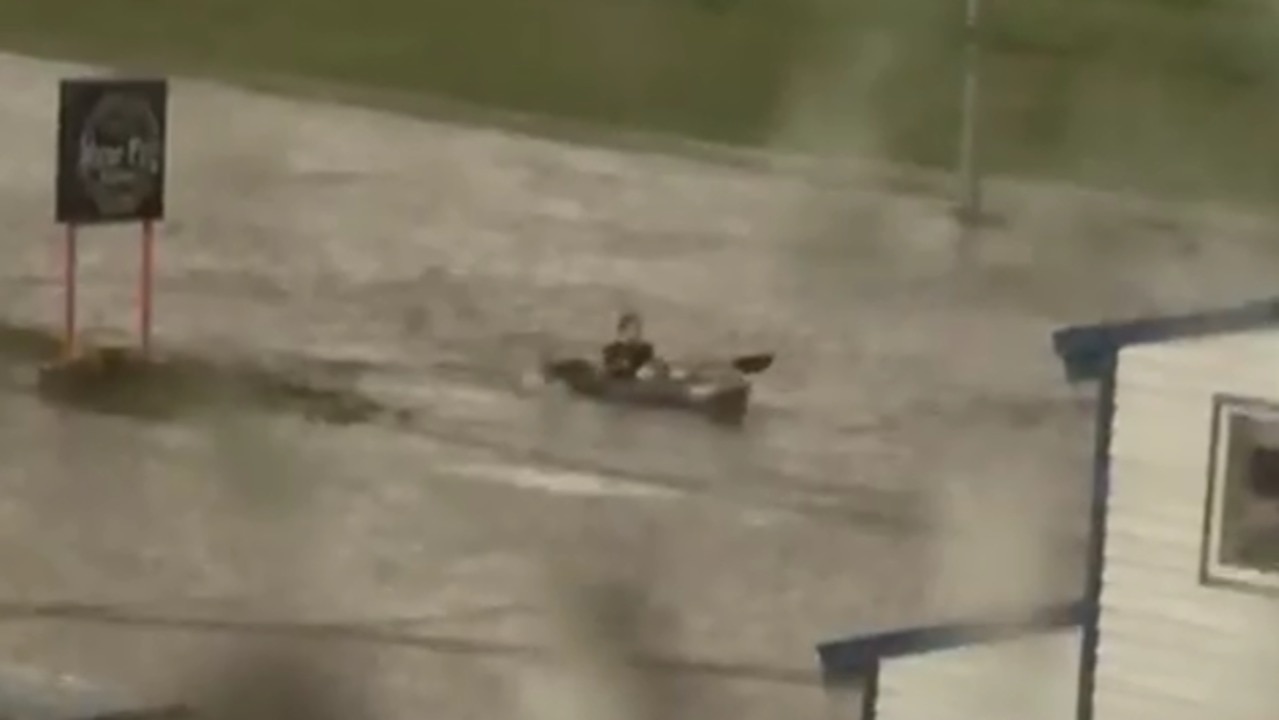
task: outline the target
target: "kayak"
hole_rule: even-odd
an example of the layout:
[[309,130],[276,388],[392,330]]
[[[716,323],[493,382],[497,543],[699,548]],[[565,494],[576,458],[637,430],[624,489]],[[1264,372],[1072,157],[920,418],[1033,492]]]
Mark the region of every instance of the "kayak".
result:
[[613,404],[694,411],[718,423],[737,424],[744,420],[750,400],[751,386],[746,374],[763,371],[771,362],[771,356],[749,356],[725,363],[706,364],[685,368],[676,366],[652,377],[632,379],[610,377],[596,362],[578,357],[547,361],[543,366],[543,374],[546,379],[559,382],[577,394]]

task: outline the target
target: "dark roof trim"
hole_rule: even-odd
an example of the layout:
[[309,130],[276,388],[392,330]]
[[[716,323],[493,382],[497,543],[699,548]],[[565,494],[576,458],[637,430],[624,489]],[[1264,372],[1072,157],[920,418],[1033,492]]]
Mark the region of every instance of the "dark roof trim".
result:
[[1189,314],[1146,318],[1094,325],[1069,327],[1053,333],[1054,350],[1063,362],[1068,380],[1073,382],[1100,379],[1114,362],[1120,349],[1128,345],[1154,343],[1252,330],[1279,323],[1279,298],[1271,298],[1234,307]]
[[863,674],[879,660],[944,650],[1024,636],[1036,633],[1081,625],[1087,617],[1085,601],[1081,600],[1072,603],[1039,608],[1020,616],[988,621],[946,624],[891,631],[824,643],[817,648],[824,674],[828,678],[848,678]]

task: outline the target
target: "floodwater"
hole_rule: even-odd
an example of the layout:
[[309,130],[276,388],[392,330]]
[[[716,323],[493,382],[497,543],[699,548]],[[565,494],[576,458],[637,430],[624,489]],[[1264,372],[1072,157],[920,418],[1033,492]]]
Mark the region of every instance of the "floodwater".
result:
[[[1066,599],[1077,595],[1090,437],[1088,394],[1065,387],[1048,342],[1057,325],[1217,299],[1264,287],[1275,261],[1255,251],[1270,232],[1264,221],[1205,214],[1155,225],[1150,205],[1059,188],[996,187],[1003,221],[975,240],[958,237],[938,190],[821,169],[748,167],[594,149],[180,83],[174,88],[171,203],[158,254],[156,338],[160,352],[307,388],[320,400],[279,402],[209,392],[163,419],[98,414],[42,401],[33,390],[40,342],[59,317],[56,232],[48,224],[53,79],[77,69],[13,58],[0,65],[0,81],[16,90],[0,112],[0,136],[16,139],[0,183],[7,258],[1,269],[0,601],[11,620],[0,628],[12,656],[161,691],[247,635],[324,627],[361,658],[350,671],[378,690],[387,716],[433,707],[457,718],[509,712],[509,661],[537,640],[536,568],[545,560],[645,573],[661,623],[658,653],[674,659],[691,708],[733,717],[812,717],[821,710],[812,644],[857,631],[956,616],[996,601]],[[542,352],[593,352],[621,307],[643,309],[654,340],[675,358],[775,351],[777,364],[756,379],[756,405],[744,427],[730,430],[678,413],[605,408],[531,382],[529,372]],[[131,336],[137,259],[133,229],[100,227],[83,233],[81,302],[87,335],[109,343]],[[325,421],[333,402],[371,409],[349,423]]]

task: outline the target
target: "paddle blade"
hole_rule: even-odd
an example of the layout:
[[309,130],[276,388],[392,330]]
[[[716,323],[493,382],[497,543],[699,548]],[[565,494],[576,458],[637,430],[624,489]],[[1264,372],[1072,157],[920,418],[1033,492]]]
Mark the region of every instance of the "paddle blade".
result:
[[732,360],[731,365],[740,372],[746,374],[754,374],[762,372],[770,367],[774,360],[774,355],[770,353],[740,356]]

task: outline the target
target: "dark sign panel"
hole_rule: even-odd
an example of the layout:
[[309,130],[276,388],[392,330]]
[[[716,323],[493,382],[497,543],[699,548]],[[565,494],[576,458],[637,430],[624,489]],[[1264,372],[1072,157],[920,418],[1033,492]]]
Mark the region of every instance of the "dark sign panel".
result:
[[60,87],[56,189],[56,220],[61,223],[82,224],[162,220],[164,213],[166,161],[168,84],[166,80],[126,80],[102,78],[63,80]]

